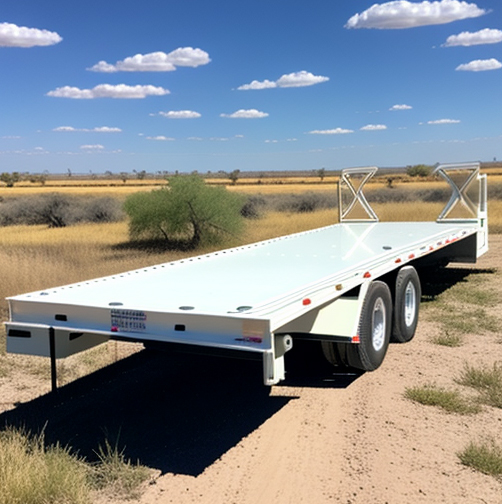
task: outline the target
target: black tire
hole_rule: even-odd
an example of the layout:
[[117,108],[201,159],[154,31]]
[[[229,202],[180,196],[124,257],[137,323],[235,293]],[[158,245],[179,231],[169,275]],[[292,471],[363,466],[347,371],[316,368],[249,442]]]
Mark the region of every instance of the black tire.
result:
[[390,339],[392,320],[392,298],[390,290],[387,284],[381,281],[373,281],[369,287],[364,300],[359,321],[359,344],[350,344],[346,346],[348,364],[352,367],[365,371],[372,371],[378,368],[382,363],[387,351]]
[[399,270],[396,278],[395,289],[394,312],[392,332],[392,341],[402,343],[408,342],[414,337],[418,321],[419,310],[421,294],[421,287],[418,274],[413,266],[405,266]]
[[346,348],[350,344],[344,343],[338,343],[326,341],[321,341],[321,345],[323,354],[326,360],[331,364],[335,366],[340,368],[344,368],[349,367]]

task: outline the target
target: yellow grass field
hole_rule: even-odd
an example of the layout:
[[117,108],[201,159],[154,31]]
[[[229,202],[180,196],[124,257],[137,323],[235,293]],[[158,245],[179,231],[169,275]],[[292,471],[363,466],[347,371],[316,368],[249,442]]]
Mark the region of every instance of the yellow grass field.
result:
[[[119,179],[68,179],[48,180],[44,185],[27,181],[17,182],[13,188],[7,188],[4,183],[0,183],[0,197],[19,196],[34,194],[59,192],[72,195],[93,196],[106,196],[124,198],[133,193],[140,191],[148,191],[166,186],[166,179],[145,179],[141,180],[133,179],[127,180],[125,184]],[[206,183],[213,185],[225,185],[228,190],[248,194],[283,194],[288,193],[297,194],[307,192],[325,192],[336,191],[338,177],[325,177],[322,182],[318,177],[286,177],[280,178],[268,177],[264,179],[254,178],[244,178],[237,180],[237,184],[231,184],[228,178],[207,178]],[[434,189],[448,186],[444,180],[425,180],[413,178],[405,178],[401,180],[397,180],[392,184],[396,188],[414,191],[426,189]],[[387,177],[383,176],[371,179],[366,187],[367,192],[385,187],[387,183]],[[502,175],[499,169],[493,170],[487,169],[482,171],[488,174],[488,184],[502,184]]]

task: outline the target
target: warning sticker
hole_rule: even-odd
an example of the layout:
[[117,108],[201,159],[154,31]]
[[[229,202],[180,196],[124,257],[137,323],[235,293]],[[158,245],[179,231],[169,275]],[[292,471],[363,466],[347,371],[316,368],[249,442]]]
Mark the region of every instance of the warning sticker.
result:
[[147,317],[145,312],[136,310],[118,309],[111,309],[111,332],[142,332],[146,331],[146,323]]

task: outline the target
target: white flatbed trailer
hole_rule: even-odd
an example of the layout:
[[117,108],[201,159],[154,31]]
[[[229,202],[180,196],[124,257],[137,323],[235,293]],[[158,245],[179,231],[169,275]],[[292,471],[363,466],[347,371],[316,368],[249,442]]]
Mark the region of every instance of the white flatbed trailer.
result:
[[[479,164],[441,165],[436,170],[447,179],[453,190],[453,196],[437,222],[379,222],[362,193],[363,184],[376,169],[343,170],[340,180],[340,223],[326,227],[111,276],[8,298],[10,317],[6,323],[8,352],[51,357],[54,389],[56,385],[56,360],[114,339],[157,345],[169,343],[244,353],[262,359],[264,383],[269,386],[285,379],[284,355],[292,346],[295,338],[320,340],[327,360],[368,370],[376,369],[382,362],[390,339],[405,342],[413,337],[418,317],[420,285],[415,268],[424,264],[439,265],[451,262],[473,262],[487,250],[486,175],[479,175]],[[473,214],[471,218],[451,219],[447,214],[457,205],[464,206]],[[468,175],[463,186],[457,186],[447,174],[459,170]],[[351,220],[347,217],[356,205],[363,208],[369,216],[365,219]],[[476,183],[479,196],[474,204],[469,192]],[[352,194],[349,204],[344,206],[342,188]],[[363,178],[358,189],[351,182],[361,174]]]

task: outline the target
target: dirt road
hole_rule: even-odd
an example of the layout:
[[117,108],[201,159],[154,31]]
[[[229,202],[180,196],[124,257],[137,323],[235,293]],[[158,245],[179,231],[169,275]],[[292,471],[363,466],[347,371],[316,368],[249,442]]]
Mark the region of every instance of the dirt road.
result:
[[[489,365],[502,359],[502,340],[500,334],[484,333],[467,335],[462,346],[455,348],[440,347],[429,340],[442,329],[439,323],[422,317],[415,340],[405,345],[392,344],[384,363],[376,372],[359,375],[333,374],[331,369],[296,371],[300,349],[291,358],[291,375],[287,383],[273,387],[269,395],[261,385],[261,364],[243,361],[211,360],[201,357],[167,357],[141,352],[63,388],[57,399],[45,396],[24,403],[0,415],[0,422],[23,424],[33,429],[46,425],[47,440],[68,444],[89,457],[103,437],[117,437],[127,456],[159,470],[162,474],[145,487],[139,503],[214,504],[289,504],[310,503],[374,504],[471,503],[502,504],[502,482],[461,465],[456,454],[470,442],[482,439],[488,435],[502,440],[502,410],[486,407],[477,415],[469,416],[446,413],[436,408],[418,405],[402,397],[406,387],[433,383],[450,388],[459,388],[455,381],[466,362]],[[494,235],[491,240],[491,250],[474,268],[502,268],[502,238]],[[501,271],[489,273],[489,281],[502,298]],[[7,391],[5,380],[0,380],[0,394]],[[18,384],[26,377],[17,376]]]

